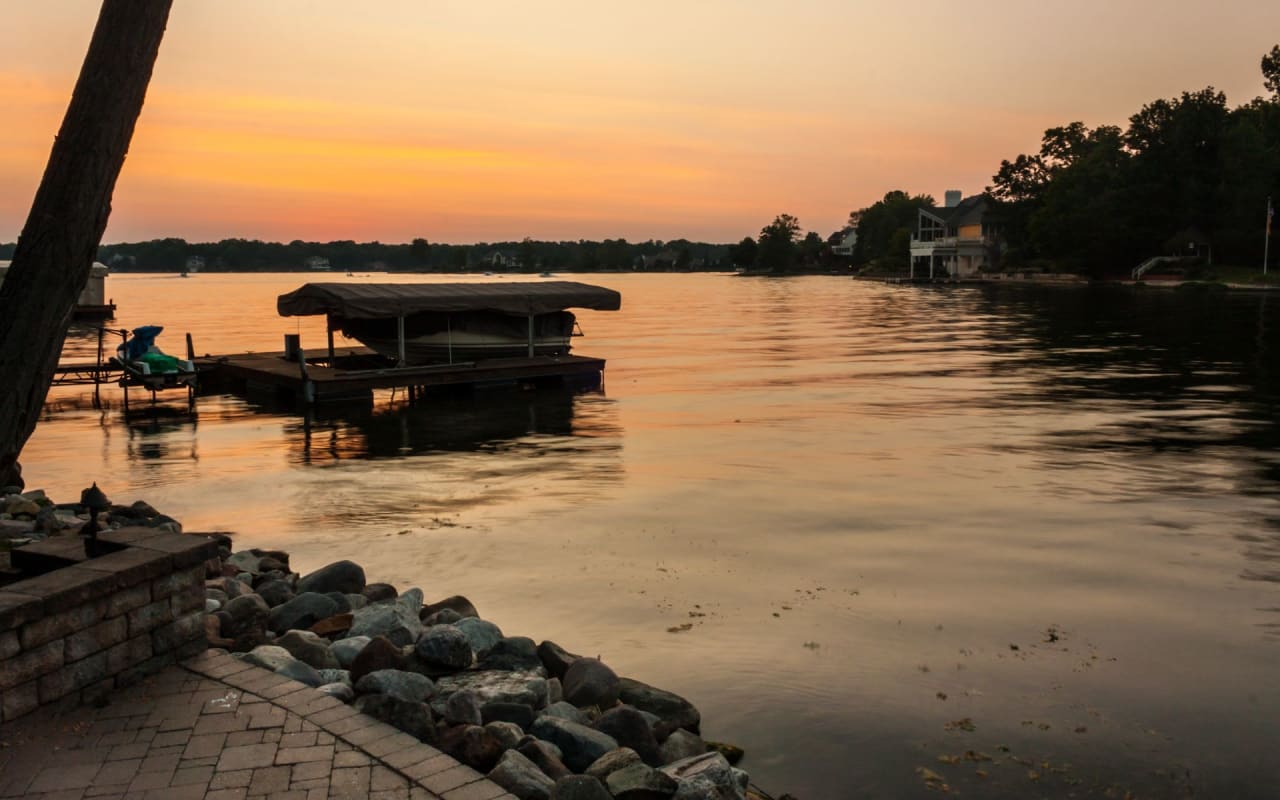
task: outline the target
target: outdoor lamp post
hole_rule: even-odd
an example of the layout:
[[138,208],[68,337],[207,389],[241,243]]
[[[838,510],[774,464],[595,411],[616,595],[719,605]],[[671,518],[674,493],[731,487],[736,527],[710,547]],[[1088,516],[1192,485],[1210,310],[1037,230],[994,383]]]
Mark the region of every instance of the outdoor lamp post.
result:
[[98,515],[110,507],[111,503],[105,494],[97,486],[95,481],[91,487],[83,490],[81,496],[81,504],[87,507],[89,514],[89,521],[80,531],[81,535],[85,537],[84,546],[86,557],[93,558],[100,555],[100,546],[97,536],[99,532]]

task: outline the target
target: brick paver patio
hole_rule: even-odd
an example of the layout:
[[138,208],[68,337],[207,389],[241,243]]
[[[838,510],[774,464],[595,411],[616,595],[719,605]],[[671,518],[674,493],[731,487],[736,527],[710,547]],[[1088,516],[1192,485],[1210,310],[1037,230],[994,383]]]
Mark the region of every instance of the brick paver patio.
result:
[[45,708],[0,727],[0,798],[20,797],[35,800],[118,800],[200,800],[367,798],[374,800],[515,800],[512,796],[474,770],[420,741],[306,686],[212,650],[112,695],[109,705],[99,708]]

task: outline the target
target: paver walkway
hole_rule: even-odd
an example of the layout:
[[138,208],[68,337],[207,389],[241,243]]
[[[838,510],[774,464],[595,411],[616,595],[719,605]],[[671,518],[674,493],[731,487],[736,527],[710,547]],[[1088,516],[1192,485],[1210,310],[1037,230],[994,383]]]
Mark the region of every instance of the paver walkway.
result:
[[59,711],[50,706],[0,727],[0,797],[39,800],[77,800],[81,798],[158,800],[270,798],[274,800],[321,800],[325,798],[370,798],[374,800],[516,800],[500,787],[449,756],[312,688],[212,650],[113,695],[108,706]]

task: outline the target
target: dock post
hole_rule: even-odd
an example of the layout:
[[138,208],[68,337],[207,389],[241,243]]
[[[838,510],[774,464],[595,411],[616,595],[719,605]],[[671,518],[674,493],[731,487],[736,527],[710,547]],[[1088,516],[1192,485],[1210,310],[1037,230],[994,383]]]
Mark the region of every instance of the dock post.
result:
[[304,350],[299,346],[298,353],[299,369],[302,382],[302,398],[305,403],[309,405],[313,403],[315,399],[315,392],[313,383],[310,381],[307,369],[307,363]]
[[186,340],[186,344],[187,360],[194,361],[195,357],[192,335],[188,331],[185,336]]
[[103,348],[104,332],[104,327],[98,326],[98,333],[96,367],[94,373],[94,394],[93,407],[98,410],[101,406],[100,393],[99,387],[103,376],[103,360],[104,352]]
[[330,369],[335,366],[335,355],[333,329],[332,314],[326,314],[326,324],[329,365]]
[[532,359],[535,355],[534,315],[531,312],[528,316],[528,357]]
[[398,361],[397,366],[402,367],[406,365],[405,326],[405,319],[403,315],[397,317],[398,341]]

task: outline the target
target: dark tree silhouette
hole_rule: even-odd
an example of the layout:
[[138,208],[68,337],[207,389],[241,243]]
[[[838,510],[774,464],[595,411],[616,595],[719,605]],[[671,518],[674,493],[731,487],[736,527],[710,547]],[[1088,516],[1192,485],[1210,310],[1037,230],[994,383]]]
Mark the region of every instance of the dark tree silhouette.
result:
[[112,194],[140,113],[173,0],[104,0],[82,69],[0,293],[0,485],[22,485],[18,457],[37,422],[79,293],[87,283],[92,262],[108,220]]

